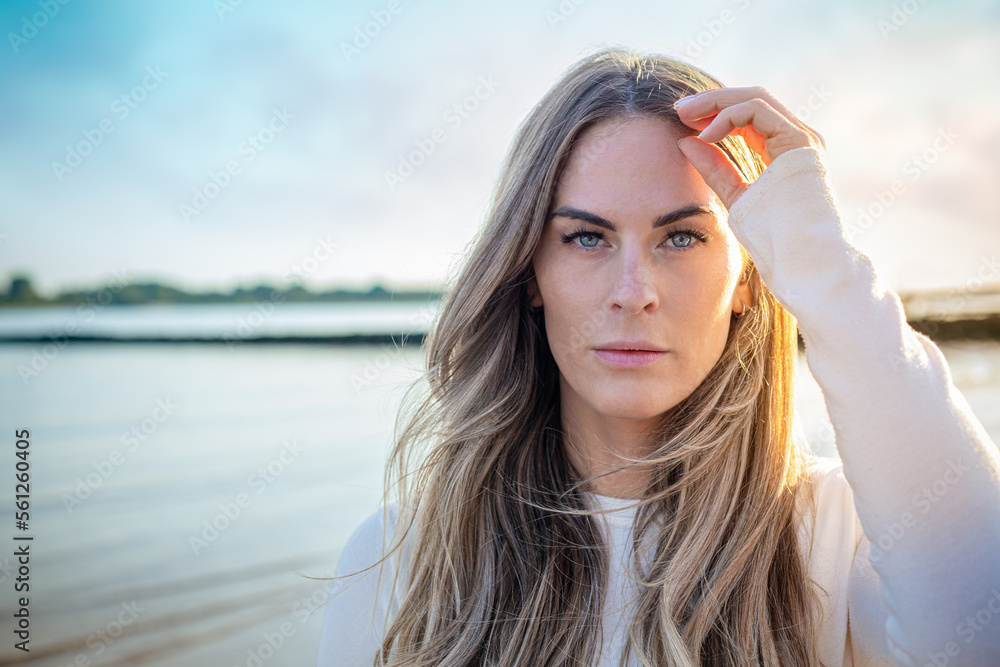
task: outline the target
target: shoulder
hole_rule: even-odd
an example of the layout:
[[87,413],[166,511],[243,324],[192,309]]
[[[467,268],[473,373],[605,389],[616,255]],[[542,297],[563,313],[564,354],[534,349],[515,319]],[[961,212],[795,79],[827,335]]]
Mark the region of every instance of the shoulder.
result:
[[812,492],[800,497],[803,503],[800,515],[799,538],[809,577],[818,595],[821,611],[819,622],[818,651],[825,664],[842,664],[848,635],[849,581],[860,536],[852,492],[843,473],[840,459],[808,456],[805,468],[807,475],[804,491]]
[[808,544],[806,554],[837,544],[845,543],[850,549],[852,558],[864,534],[856,510],[853,492],[844,474],[842,460],[827,457],[807,456],[805,467],[812,503],[803,507],[801,518],[804,533],[803,538]]
[[338,577],[356,573],[378,562],[392,547],[391,539],[395,534],[399,518],[399,501],[392,501],[387,503],[383,503],[356,526],[345,545],[338,562],[336,574]]
[[370,665],[381,643],[384,631],[398,608],[398,555],[391,552],[395,530],[399,516],[399,502],[382,503],[356,527],[345,545],[337,564],[335,575],[328,591],[318,647],[318,665]]
[[805,468],[810,482],[816,491],[829,495],[842,495],[851,491],[850,486],[843,473],[843,463],[840,459],[813,455],[807,455],[805,461]]
[[802,514],[801,535],[810,578],[818,588],[822,605],[822,619],[820,623],[820,652],[830,664],[840,664],[845,650],[850,650],[855,659],[864,656],[862,664],[872,664],[873,657],[888,654],[883,632],[887,612],[881,598],[879,578],[868,559],[868,542],[856,511],[853,492],[844,475],[842,462],[838,459],[811,456],[806,464],[815,506]]

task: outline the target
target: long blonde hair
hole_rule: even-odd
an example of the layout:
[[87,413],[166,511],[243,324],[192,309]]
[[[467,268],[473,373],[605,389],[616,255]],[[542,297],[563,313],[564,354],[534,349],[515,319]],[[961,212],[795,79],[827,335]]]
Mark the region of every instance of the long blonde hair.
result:
[[[525,288],[559,175],[580,132],[603,119],[654,114],[692,135],[671,106],[678,97],[722,84],[700,70],[674,59],[608,48],[583,59],[568,70],[522,122],[507,155],[484,223],[459,274],[451,282],[426,340],[426,371],[404,398],[385,475],[386,502],[399,501],[401,538],[409,542],[402,600],[372,664],[417,667],[594,665],[601,649],[602,607],[609,574],[609,556],[586,493],[589,480],[580,478],[563,449],[557,367],[547,344],[541,312],[530,307]],[[797,499],[809,491],[805,456],[791,434],[794,367],[798,350],[796,320],[769,294],[746,251],[741,248],[744,272],[755,296],[751,313],[733,319],[722,357],[697,389],[665,415],[651,436],[651,454],[631,461],[653,467],[653,475],[636,514],[632,576],[640,583],[621,665],[633,654],[643,665],[816,666],[817,594],[811,587],[797,537]],[[749,182],[765,168],[740,137],[729,136],[719,144]],[[644,557],[639,546],[650,541],[656,547]]]

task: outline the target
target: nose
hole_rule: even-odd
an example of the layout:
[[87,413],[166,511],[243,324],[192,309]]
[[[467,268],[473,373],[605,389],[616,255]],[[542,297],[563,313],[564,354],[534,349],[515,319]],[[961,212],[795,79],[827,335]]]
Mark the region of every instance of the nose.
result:
[[638,314],[645,310],[655,310],[659,302],[655,273],[651,258],[639,248],[619,253],[614,270],[614,281],[611,293],[611,301],[612,307],[620,308],[631,314]]

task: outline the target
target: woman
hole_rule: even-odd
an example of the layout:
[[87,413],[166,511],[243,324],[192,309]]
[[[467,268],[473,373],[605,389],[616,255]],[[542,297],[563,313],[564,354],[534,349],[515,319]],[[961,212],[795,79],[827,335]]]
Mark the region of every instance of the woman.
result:
[[[320,665],[826,665],[1000,665],[1000,549],[1000,454],[953,384],[940,349],[908,326],[898,297],[880,281],[868,259],[844,239],[822,161],[823,140],[762,88],[729,88],[682,62],[607,49],[577,63],[543,98],[520,128],[506,159],[484,228],[441,307],[427,341],[426,387],[401,427],[386,473],[387,502],[354,532],[340,560],[324,619]],[[842,461],[808,457],[791,434],[798,324],[810,368],[823,391]],[[984,608],[999,618],[984,624]]]

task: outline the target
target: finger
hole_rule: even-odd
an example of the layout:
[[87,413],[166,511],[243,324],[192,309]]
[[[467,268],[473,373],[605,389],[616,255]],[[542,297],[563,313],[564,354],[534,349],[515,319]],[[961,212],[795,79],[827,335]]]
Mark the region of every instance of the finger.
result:
[[[808,145],[821,150],[826,151],[826,142],[818,132],[804,123],[762,87],[745,87],[741,88],[716,88],[704,90],[686,98],[675,108],[681,121],[690,127],[700,130],[704,129],[703,119],[716,116],[725,108],[756,99],[764,101],[787,121],[798,128],[808,140]],[[755,152],[761,155],[766,166],[781,153],[793,147],[801,147],[801,136],[794,141],[787,143],[783,140],[771,141],[767,142],[769,150],[765,150],[765,137],[749,127],[737,129],[737,133],[743,137]]]
[[764,101],[759,99],[754,99],[723,109],[698,136],[705,141],[713,143],[720,140],[736,129],[750,126],[766,138],[776,137],[783,133],[801,132],[798,127],[792,124]]
[[729,87],[710,89],[700,92],[689,98],[692,103],[686,103],[676,108],[683,121],[694,120],[717,114],[723,109],[736,104],[754,99],[761,99],[791,122],[805,131],[815,134],[815,131],[795,116],[793,112],[783,105],[766,88],[758,87]]
[[707,116],[703,118],[699,118],[690,122],[684,124],[688,126],[696,130],[701,131],[708,127],[708,124],[712,122],[717,114],[712,114],[711,116]]
[[709,186],[714,190],[728,210],[742,194],[748,186],[736,168],[726,155],[718,146],[704,141],[696,137],[686,137],[678,140],[678,147],[687,158]]
[[815,142],[812,137],[779,113],[764,101],[759,98],[725,108],[698,136],[704,141],[712,143],[719,141],[735,130],[747,128],[742,134],[751,129],[763,138],[763,146],[757,146],[758,141],[748,142],[762,154],[765,164],[768,164],[783,153],[796,148],[813,146]]

